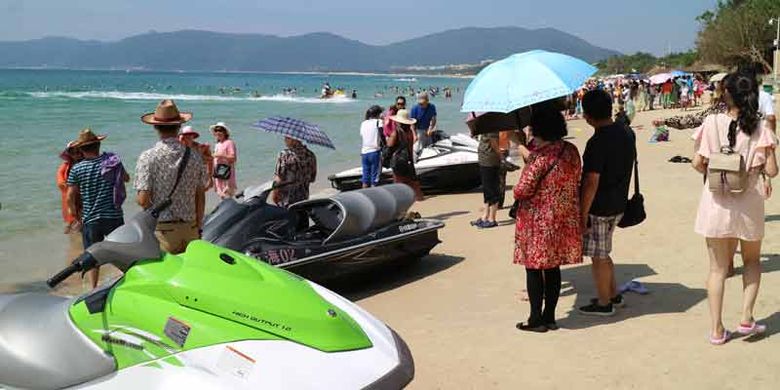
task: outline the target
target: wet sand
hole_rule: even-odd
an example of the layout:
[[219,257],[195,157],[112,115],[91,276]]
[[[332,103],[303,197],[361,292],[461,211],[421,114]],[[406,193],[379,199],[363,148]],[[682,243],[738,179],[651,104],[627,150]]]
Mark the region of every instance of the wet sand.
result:
[[[426,259],[373,278],[364,278],[338,290],[395,328],[408,342],[415,357],[417,373],[411,389],[476,389],[493,388],[562,389],[738,388],[771,389],[780,384],[780,339],[775,335],[780,329],[780,193],[767,202],[767,226],[763,252],[764,276],[755,315],[769,326],[769,336],[762,339],[739,339],[721,347],[711,347],[707,341],[709,320],[704,283],[709,265],[703,239],[692,231],[701,189],[701,177],[686,164],[673,164],[666,161],[676,155],[691,156],[690,131],[672,130],[670,143],[647,144],[652,131],[651,119],[677,114],[677,110],[638,113],[636,118],[642,187],[650,219],[638,227],[617,232],[614,250],[618,283],[638,278],[652,292],[646,296],[627,294],[627,306],[610,319],[583,317],[574,310],[594,295],[588,263],[563,269],[563,292],[558,308],[560,331],[543,334],[520,333],[514,323],[527,319],[528,307],[521,299],[524,286],[524,269],[512,264],[513,224],[502,210],[500,228],[479,232],[467,224],[478,216],[482,195],[477,192],[433,197],[414,207],[425,216],[444,219],[448,226],[440,232],[442,243]],[[0,243],[0,257],[3,261],[0,277],[0,290],[43,290],[43,280],[66,263],[67,239],[61,234],[39,234]],[[727,327],[735,327],[741,308],[741,281],[739,276],[741,260],[736,260],[738,275],[728,281],[724,317]],[[570,135],[581,151],[592,132],[582,120],[569,122]],[[78,293],[81,281],[73,278],[61,293]],[[516,183],[516,174],[507,182]],[[41,261],[24,261],[32,257]]]

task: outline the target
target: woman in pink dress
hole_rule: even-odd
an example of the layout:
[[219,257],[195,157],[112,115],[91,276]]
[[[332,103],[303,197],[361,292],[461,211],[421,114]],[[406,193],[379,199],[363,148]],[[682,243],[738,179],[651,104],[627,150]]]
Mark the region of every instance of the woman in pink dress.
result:
[[726,77],[724,97],[728,107],[727,113],[717,113],[706,117],[699,132],[698,147],[693,163],[694,169],[706,174],[709,158],[727,145],[743,157],[749,172],[749,185],[742,193],[712,192],[706,182],[703,189],[695,225],[695,231],[705,237],[710,259],[710,268],[707,286],[712,326],[709,341],[714,345],[722,345],[730,339],[731,333],[723,326],[722,317],[724,283],[739,245],[744,266],[742,316],[736,331],[744,335],[762,333],[767,329],[764,325],[756,323],[753,312],[761,277],[760,255],[765,223],[764,204],[767,195],[762,184],[762,176],[776,177],[778,170],[775,151],[777,141],[771,131],[762,125],[757,111],[758,103],[758,86],[754,73],[733,73]]
[[[237,149],[234,141],[230,139],[230,131],[224,122],[220,122],[210,127],[216,141],[213,157],[214,163],[214,184],[215,190],[218,196],[223,199],[234,197],[237,188],[236,181],[236,173],[235,166],[237,159]],[[226,165],[229,167],[227,179],[223,178],[217,178],[216,176],[220,171],[220,165]]]
[[583,246],[580,222],[579,185],[581,174],[581,158],[576,146],[562,139],[567,133],[565,120],[561,112],[551,106],[534,107],[530,123],[534,145],[514,192],[515,199],[519,201],[516,223],[514,263],[525,266],[528,297],[531,308],[528,322],[517,324],[517,328],[524,331],[543,332],[558,329],[555,319],[555,311],[561,288],[561,275],[560,266],[581,263]]

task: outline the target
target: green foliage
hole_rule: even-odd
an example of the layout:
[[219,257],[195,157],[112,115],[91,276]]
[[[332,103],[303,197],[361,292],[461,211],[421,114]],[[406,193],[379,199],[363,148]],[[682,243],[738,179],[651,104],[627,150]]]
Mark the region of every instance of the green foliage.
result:
[[692,65],[698,58],[698,53],[694,50],[685,52],[673,53],[663,57],[656,57],[649,53],[639,52],[630,55],[614,56],[609,58],[596,64],[600,71],[599,73],[604,75],[613,74],[624,74],[633,72],[646,73],[655,67],[682,68]]
[[728,1],[719,1],[717,6],[714,10],[705,12],[696,19],[702,24],[697,40],[697,49],[704,61],[730,66],[748,63],[757,63],[769,70],[772,47],[772,42],[775,37],[775,29],[768,23],[770,18],[776,18],[780,16],[780,0],[730,0]]

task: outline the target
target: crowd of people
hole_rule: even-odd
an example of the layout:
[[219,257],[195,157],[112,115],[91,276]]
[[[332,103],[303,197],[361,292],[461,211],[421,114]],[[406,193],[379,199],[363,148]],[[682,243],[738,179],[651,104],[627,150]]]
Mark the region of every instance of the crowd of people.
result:
[[[209,127],[215,142],[213,150],[210,145],[197,142],[200,134],[190,126],[182,126],[192,118],[192,113],[181,112],[172,100],[163,100],[154,111],[143,115],[140,121],[154,128],[159,141],[140,155],[136,164],[133,186],[137,204],[145,209],[165,203],[171,204],[160,213],[156,233],[162,250],[175,254],[183,252],[188,243],[201,237],[204,216],[206,192],[212,189],[221,200],[236,196],[236,166],[238,151],[227,124],[219,122]],[[107,135],[97,135],[90,129],[83,129],[77,139],[68,143],[61,155],[63,162],[57,170],[57,183],[62,193],[62,215],[65,225],[65,233],[73,236],[80,235],[84,248],[101,241],[112,231],[124,223],[123,204],[126,198],[126,185],[131,179],[118,155],[100,149]],[[285,206],[309,198],[309,185],[316,180],[316,156],[298,140],[286,136],[285,147],[278,157],[273,181],[279,184],[271,194],[274,204]],[[97,269],[90,273],[90,282],[94,289],[98,284],[99,278]]]
[[[556,101],[543,102],[532,106],[529,125],[517,139],[519,153],[526,162],[513,193],[516,201],[514,262],[525,267],[530,316],[516,327],[522,331],[545,332],[558,329],[555,314],[561,286],[561,266],[581,263],[584,257],[591,257],[595,297],[577,310],[584,315],[612,316],[625,300],[617,288],[612,253],[614,231],[624,223],[630,184],[637,165],[636,137],[628,121],[621,118],[625,104],[648,99],[638,110],[653,109],[656,99],[663,108],[698,103],[703,84],[697,79],[688,79],[681,83],[670,79],[671,89],[638,81],[613,84],[589,82],[573,96],[575,109],[595,131],[581,155],[576,145],[564,140],[568,133],[565,114]],[[710,343],[720,346],[732,336],[721,320],[724,281],[733,270],[733,259],[739,247],[745,265],[743,314],[735,331],[745,335],[764,332],[766,326],[756,323],[753,312],[761,277],[760,250],[764,232],[764,202],[771,194],[771,179],[777,175],[775,116],[753,73],[737,70],[715,85],[711,106],[704,111],[656,121],[654,125],[696,129],[693,166],[705,179],[694,230],[705,238],[711,263],[707,285],[711,316]],[[181,127],[192,118],[192,113],[180,112],[173,101],[165,100],[140,120],[154,128],[160,140],[137,159],[133,185],[137,203],[144,209],[167,202],[171,205],[160,214],[156,235],[164,252],[183,253],[188,243],[200,237],[205,206],[205,192],[213,189],[221,199],[235,197],[237,149],[226,123],[220,122],[210,127],[215,146],[198,143],[199,134],[191,126]],[[84,247],[100,241],[123,222],[122,206],[130,177],[117,154],[100,150],[106,137],[86,128],[64,149],[56,180],[61,191],[66,234],[81,234]],[[419,92],[416,104],[408,110],[406,97],[400,94],[387,109],[374,105],[367,110],[360,126],[363,188],[380,185],[382,168],[391,168],[394,182],[410,185],[419,201],[424,199],[414,165],[420,149],[430,144],[437,125],[437,111],[427,92]],[[316,156],[299,140],[285,136],[285,147],[277,159],[272,202],[283,207],[309,198],[309,185],[317,178]],[[501,195],[500,166],[504,157],[499,132],[479,136],[478,156],[483,186],[484,214],[471,224],[483,229],[495,227]],[[739,179],[743,187],[734,186],[731,176],[708,165],[712,159],[721,160],[737,155],[744,167]],[[98,283],[97,270],[90,275],[93,287]]]
[[[530,143],[521,147],[527,163],[513,192],[518,204],[516,223],[514,262],[525,266],[530,315],[528,321],[516,324],[522,331],[545,332],[558,329],[555,320],[555,310],[561,287],[560,266],[581,263],[584,256],[591,258],[596,297],[577,310],[584,315],[611,316],[625,302],[617,287],[611,255],[614,231],[623,222],[631,180],[637,157],[634,131],[624,122],[615,120],[612,101],[620,101],[604,86],[592,86],[577,99],[583,117],[595,130],[580,159],[577,147],[563,139],[567,132],[564,116],[556,109],[545,103],[534,106],[531,114]],[[745,336],[766,332],[766,326],[756,322],[753,313],[761,278],[760,251],[764,233],[764,202],[771,194],[771,179],[778,174],[774,114],[762,104],[756,75],[745,69],[727,75],[717,88],[712,107],[683,121],[687,127],[696,127],[693,168],[704,176],[705,184],[702,191],[694,230],[705,238],[710,260],[707,285],[711,322],[709,340],[712,345],[723,345],[733,336],[722,321],[725,279],[733,272],[733,260],[739,248],[744,263],[742,316],[734,331]],[[731,170],[722,168],[724,159],[735,161],[737,168]]]

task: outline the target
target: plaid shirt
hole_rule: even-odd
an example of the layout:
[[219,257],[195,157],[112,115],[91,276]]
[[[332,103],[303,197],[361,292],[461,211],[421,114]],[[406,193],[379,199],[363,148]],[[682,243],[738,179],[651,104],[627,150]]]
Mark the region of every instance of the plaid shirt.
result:
[[281,199],[277,205],[284,207],[309,198],[309,185],[316,180],[317,168],[316,155],[303,145],[285,149],[279,154],[276,167],[275,175],[279,177],[283,183],[289,182],[293,184],[280,188],[279,192]]
[[[156,143],[154,147],[143,152],[139,158],[136,166],[135,189],[139,191],[151,191],[152,205],[157,205],[164,201],[172,189],[176,179],[179,164],[184,154],[185,147],[174,138],[165,138]],[[175,192],[172,197],[172,205],[160,214],[160,221],[196,221],[196,188],[205,188],[208,180],[205,167],[200,153],[194,150],[190,154],[189,160]]]

